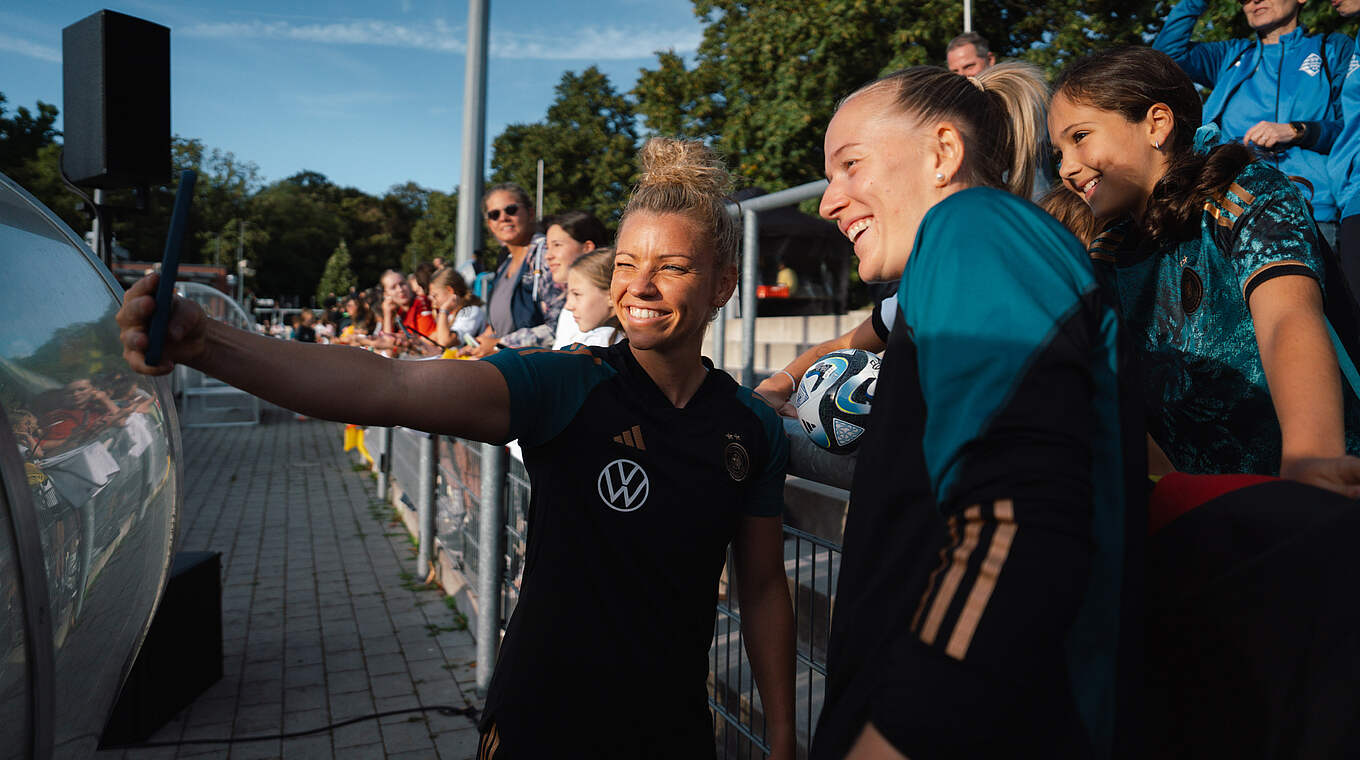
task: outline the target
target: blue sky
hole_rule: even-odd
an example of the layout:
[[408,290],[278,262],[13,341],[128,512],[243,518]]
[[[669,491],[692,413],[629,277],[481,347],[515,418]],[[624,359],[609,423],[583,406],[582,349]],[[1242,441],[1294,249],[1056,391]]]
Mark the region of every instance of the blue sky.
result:
[[[235,0],[231,2],[130,0],[114,5],[69,0],[21,0],[0,5],[0,86],[10,110],[42,100],[62,107],[61,29],[105,7],[171,28],[172,131],[258,164],[265,181],[276,181],[304,169],[321,172],[335,182],[379,195],[392,185],[410,180],[434,189],[451,190],[459,181],[467,0],[392,0],[388,2],[349,2]],[[620,91],[631,88],[640,68],[653,66],[655,50],[674,49],[690,58],[703,33],[689,0],[491,0],[487,101],[487,144],[508,124],[541,120],[563,73],[598,66]]]

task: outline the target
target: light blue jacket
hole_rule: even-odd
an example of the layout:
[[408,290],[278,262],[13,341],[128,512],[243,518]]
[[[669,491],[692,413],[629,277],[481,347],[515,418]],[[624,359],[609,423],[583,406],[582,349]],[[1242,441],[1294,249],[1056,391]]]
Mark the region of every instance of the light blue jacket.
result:
[[[1303,178],[1312,185],[1311,196],[1306,186],[1303,192],[1311,201],[1316,220],[1335,223],[1340,217],[1337,191],[1327,159],[1342,128],[1341,91],[1355,47],[1351,39],[1341,34],[1308,35],[1300,28],[1280,38],[1283,48],[1275,102],[1260,102],[1260,120],[1281,123],[1306,122],[1308,131],[1301,143],[1263,157],[1288,176]],[[1191,32],[1208,5],[1207,0],[1183,0],[1172,9],[1152,46],[1170,55],[1197,84],[1214,89],[1204,105],[1204,121],[1218,123],[1231,97],[1246,97],[1238,91],[1257,73],[1262,57],[1260,39],[1237,39],[1220,42],[1191,43]]]
[[1342,91],[1341,102],[1345,125],[1335,143],[1329,158],[1329,166],[1332,182],[1341,211],[1340,216],[1344,218],[1360,213],[1360,160],[1360,76],[1350,76],[1360,65],[1360,55],[1353,53],[1347,66],[1347,77]]

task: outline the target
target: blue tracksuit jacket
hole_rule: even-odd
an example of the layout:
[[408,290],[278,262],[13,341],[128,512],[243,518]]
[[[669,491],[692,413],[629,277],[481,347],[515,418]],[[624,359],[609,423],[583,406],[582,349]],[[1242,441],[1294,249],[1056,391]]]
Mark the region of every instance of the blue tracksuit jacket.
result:
[[[1280,123],[1307,122],[1309,131],[1302,143],[1265,157],[1286,175],[1303,178],[1312,185],[1311,197],[1305,187],[1305,197],[1310,197],[1315,217],[1319,222],[1336,222],[1339,218],[1338,190],[1328,166],[1328,157],[1342,129],[1341,90],[1354,49],[1352,40],[1340,34],[1308,35],[1300,28],[1280,38],[1283,49],[1274,102],[1259,102],[1260,120]],[[1207,0],[1183,0],[1172,9],[1152,46],[1170,55],[1197,84],[1214,89],[1204,106],[1204,121],[1219,123],[1230,99],[1244,96],[1243,85],[1259,73],[1263,45],[1258,39],[1237,39],[1220,42],[1191,43],[1193,25],[1208,7]],[[1224,139],[1242,139],[1242,135],[1225,134]]]
[[1347,65],[1347,77],[1342,90],[1341,103],[1345,124],[1333,147],[1329,160],[1331,179],[1341,211],[1340,216],[1344,218],[1360,213],[1360,158],[1360,76],[1350,76],[1360,65],[1360,55],[1353,53]]

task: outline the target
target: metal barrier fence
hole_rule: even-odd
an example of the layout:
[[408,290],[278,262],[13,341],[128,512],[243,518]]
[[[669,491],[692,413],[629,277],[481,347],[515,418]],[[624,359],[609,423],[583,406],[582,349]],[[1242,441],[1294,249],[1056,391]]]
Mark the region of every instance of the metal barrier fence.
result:
[[[518,599],[526,545],[529,479],[516,446],[503,447],[400,429],[377,429],[370,436],[381,498],[402,503],[415,513],[419,537],[417,572],[424,578],[440,551],[476,592],[477,686],[483,695],[489,684],[501,635]],[[786,517],[784,551],[795,614],[796,634],[796,731],[799,757],[805,757],[824,697],[826,645],[840,563],[840,546],[836,541],[789,524]],[[725,570],[710,653],[709,702],[715,718],[715,740],[722,758],[763,758],[769,753],[764,712],[745,651],[740,622],[740,594]],[[744,321],[741,381],[754,386],[756,264],[759,253],[757,212],[819,197],[827,184],[823,180],[749,200],[728,210],[744,219],[741,308]],[[790,474],[836,488],[847,489],[854,467],[854,457],[833,457],[809,442],[795,421],[785,421],[791,445]],[[715,364],[724,366],[724,340],[715,343]],[[727,309],[720,310],[718,328],[723,336]],[[819,523],[841,525],[837,514]]]

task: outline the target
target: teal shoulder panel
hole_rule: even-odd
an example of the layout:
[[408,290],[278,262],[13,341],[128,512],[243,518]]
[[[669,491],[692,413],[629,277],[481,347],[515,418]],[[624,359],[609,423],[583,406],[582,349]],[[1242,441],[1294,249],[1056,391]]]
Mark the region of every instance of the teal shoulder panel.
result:
[[592,390],[601,383],[615,376],[617,372],[584,346],[571,350],[554,351],[540,348],[504,349],[484,359],[498,369],[506,380],[510,394],[510,437],[519,440],[522,446],[531,447],[546,443],[562,431],[576,415]]
[[1083,295],[1097,288],[1090,260],[1081,245],[1062,225],[1027,200],[991,188],[974,188],[954,194],[931,209],[924,218],[899,285],[898,297],[903,317],[917,347],[923,396],[929,413],[924,434],[925,457],[938,501],[948,503],[951,479],[966,444],[980,434],[997,411],[1004,407],[1031,361],[1051,339],[1060,320],[1077,308]]
[[762,398],[749,388],[737,386],[735,398],[758,418],[764,435],[766,456],[765,461],[753,478],[751,496],[743,507],[743,512],[755,516],[775,516],[783,513],[783,492],[789,454],[789,443],[779,417]]

